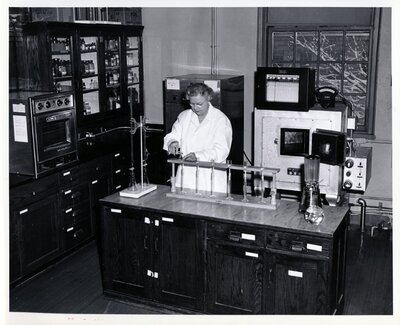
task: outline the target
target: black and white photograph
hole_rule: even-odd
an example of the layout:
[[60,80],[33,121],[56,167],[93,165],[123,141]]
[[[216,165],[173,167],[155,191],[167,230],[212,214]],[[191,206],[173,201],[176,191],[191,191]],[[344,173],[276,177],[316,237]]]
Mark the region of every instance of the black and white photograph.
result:
[[393,1],[303,1],[172,1],[88,1],[10,1],[3,6],[2,55],[2,164],[2,294],[4,324],[171,324],[201,323],[238,324],[262,322],[301,323],[339,322],[346,324],[370,321],[394,324],[398,318],[398,233],[394,227],[398,213],[398,162],[399,81],[398,56],[399,6]]

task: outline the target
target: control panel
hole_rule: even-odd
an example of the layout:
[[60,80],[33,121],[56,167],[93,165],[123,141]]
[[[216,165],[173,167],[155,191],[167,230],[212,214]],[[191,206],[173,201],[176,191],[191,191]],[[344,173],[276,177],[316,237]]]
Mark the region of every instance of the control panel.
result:
[[37,114],[64,109],[69,109],[73,108],[74,105],[73,96],[72,94],[51,94],[53,95],[49,95],[47,98],[41,99],[36,99],[33,101],[34,113]]
[[347,157],[344,164],[343,181],[343,188],[350,191],[357,191],[364,192],[366,189],[371,175],[372,153],[372,147],[358,147],[356,150],[355,155],[351,157]]
[[296,168],[291,167],[287,168],[287,175],[301,176],[301,168]]

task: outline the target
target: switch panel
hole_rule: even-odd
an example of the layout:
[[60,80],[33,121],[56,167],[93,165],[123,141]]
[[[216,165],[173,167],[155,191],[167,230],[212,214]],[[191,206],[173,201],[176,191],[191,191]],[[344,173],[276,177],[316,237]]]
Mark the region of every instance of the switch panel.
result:
[[301,169],[299,168],[293,168],[289,167],[288,169],[287,167],[287,175],[300,176],[301,174]]
[[355,152],[355,155],[351,157],[346,157],[344,166],[343,181],[343,188],[350,191],[355,191],[364,192],[366,189],[371,175],[372,153],[372,147],[358,147]]

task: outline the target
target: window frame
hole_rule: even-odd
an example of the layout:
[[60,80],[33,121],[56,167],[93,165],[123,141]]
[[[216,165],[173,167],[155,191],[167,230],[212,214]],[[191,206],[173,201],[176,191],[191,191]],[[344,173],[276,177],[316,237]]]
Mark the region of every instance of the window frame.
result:
[[[381,8],[373,8],[372,13],[371,24],[368,26],[342,24],[328,24],[324,25],[315,23],[306,24],[286,23],[282,24],[278,23],[267,23],[268,12],[268,8],[259,8],[258,15],[258,43],[257,66],[272,66],[272,32],[281,32],[316,31],[318,32],[323,31],[370,31],[370,36],[368,70],[366,96],[365,119],[365,126],[358,128],[353,135],[369,138],[374,138],[374,128],[376,105],[376,84],[378,57],[379,35],[381,16]],[[294,54],[292,63],[296,63],[296,58]],[[345,63],[345,58],[343,55],[343,60]],[[342,50],[345,51],[345,45]],[[346,37],[344,32],[343,37]]]

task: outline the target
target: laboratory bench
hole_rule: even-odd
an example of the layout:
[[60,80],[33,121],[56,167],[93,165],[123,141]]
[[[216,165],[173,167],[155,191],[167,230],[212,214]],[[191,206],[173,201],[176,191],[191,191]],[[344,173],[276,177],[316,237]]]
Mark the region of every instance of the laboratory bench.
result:
[[104,294],[117,299],[139,301],[157,305],[173,306],[210,314],[338,314],[342,313],[344,301],[347,231],[349,206],[324,206],[325,219],[318,225],[307,223],[298,211],[298,202],[281,200],[276,210],[204,202],[167,197],[170,187],[161,185],[154,191],[138,199],[123,197],[115,193],[100,200],[101,209],[100,232],[100,256]]

